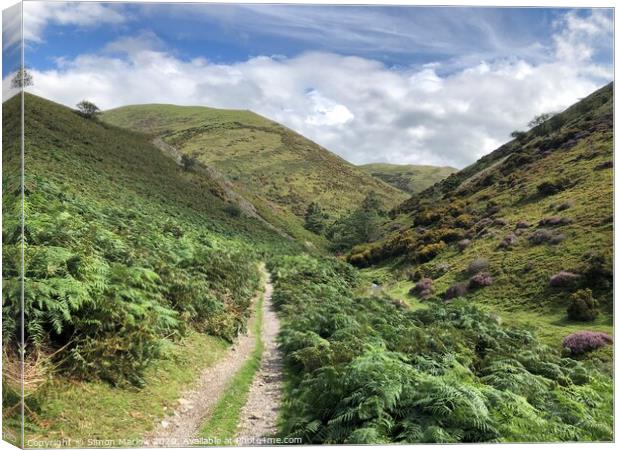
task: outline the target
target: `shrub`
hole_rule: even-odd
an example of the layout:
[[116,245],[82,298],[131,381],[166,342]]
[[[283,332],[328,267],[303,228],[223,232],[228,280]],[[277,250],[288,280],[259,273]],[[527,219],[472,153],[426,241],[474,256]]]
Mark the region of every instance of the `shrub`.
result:
[[458,247],[460,251],[462,251],[464,250],[471,244],[471,240],[469,239],[461,239],[457,244]]
[[468,264],[467,272],[471,274],[475,274],[482,271],[482,270],[487,269],[489,265],[489,261],[487,259],[483,258],[477,258],[472,261]]
[[187,171],[191,170],[197,163],[197,159],[188,155],[185,154],[181,156],[181,164],[184,170]]
[[531,243],[535,245],[539,245],[550,241],[554,235],[552,231],[545,229],[540,229],[533,232],[528,238]]
[[434,293],[433,280],[430,278],[423,278],[414,285],[409,292],[411,295],[415,295],[423,299],[427,299]]
[[495,218],[493,221],[493,226],[505,226],[507,225],[507,221],[505,219],[501,218]]
[[428,261],[432,259],[440,252],[445,249],[446,245],[443,241],[433,244],[429,244],[424,246],[418,251],[417,256],[419,261],[422,262]]
[[501,243],[499,245],[500,248],[509,248],[517,242],[518,238],[514,233],[509,233],[509,234],[505,236]]
[[613,161],[610,160],[602,163],[598,165],[593,169],[597,170],[602,170],[606,169],[613,168]]
[[468,284],[464,282],[460,282],[452,285],[444,292],[443,296],[444,300],[449,300],[454,298],[463,297],[467,294],[468,290]]
[[566,239],[566,235],[562,234],[555,234],[557,235],[553,235],[551,239],[549,241],[550,244],[555,245],[556,245],[562,242]]
[[556,180],[548,180],[541,183],[537,185],[537,190],[538,194],[542,196],[546,196],[553,195],[562,191],[569,187],[571,185],[570,180],[566,179],[560,179]]
[[475,228],[476,232],[480,232],[493,223],[493,219],[489,218],[484,218],[480,220],[475,224]]
[[568,271],[560,271],[560,272],[550,277],[549,283],[551,287],[565,287],[570,285],[574,283],[579,277],[579,275]]
[[415,216],[414,221],[414,226],[424,226],[431,225],[439,220],[442,216],[436,211],[427,209],[420,212]]
[[540,226],[560,226],[568,224],[569,224],[573,221],[570,218],[558,216],[550,216],[552,217],[547,217],[540,220],[539,223]]
[[224,207],[224,211],[229,215],[232,217],[240,217],[242,213],[241,209],[238,205],[233,203],[229,203]]
[[572,206],[573,205],[569,202],[564,202],[560,204],[556,207],[557,212],[558,211],[563,211],[571,208]]
[[598,290],[610,290],[613,286],[613,261],[612,250],[610,249],[608,253],[592,252],[587,252],[583,257],[584,263],[580,272],[581,272],[586,285],[597,291]]
[[523,229],[528,228],[531,226],[529,222],[522,220],[520,221],[518,221],[515,228],[518,229]]
[[489,286],[493,284],[493,279],[491,275],[487,272],[480,272],[470,278],[469,283],[469,287],[473,289]]
[[611,336],[602,332],[580,331],[571,334],[564,338],[562,346],[573,355],[579,355],[613,343],[613,340]]
[[472,216],[469,214],[461,214],[455,218],[455,225],[460,228],[469,228],[474,224],[474,220]]
[[593,298],[591,289],[583,289],[575,292],[570,296],[570,302],[567,310],[567,314],[570,319],[580,321],[592,321],[598,316],[598,304],[597,300]]

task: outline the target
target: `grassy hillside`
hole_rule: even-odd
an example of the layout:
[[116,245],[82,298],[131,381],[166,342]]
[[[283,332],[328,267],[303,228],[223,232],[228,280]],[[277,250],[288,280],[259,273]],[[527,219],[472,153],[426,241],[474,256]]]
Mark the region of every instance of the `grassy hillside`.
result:
[[363,170],[375,177],[409,194],[413,194],[418,193],[426,189],[457,171],[457,169],[450,167],[439,167],[435,166],[379,163],[372,163],[359,166]]
[[[354,249],[348,260],[359,266],[372,266],[367,276],[385,280],[387,290],[417,307],[424,306],[424,297],[439,298],[462,297],[496,311],[504,320],[523,325],[528,324],[539,330],[550,344],[560,349],[562,338],[571,331],[586,329],[610,332],[612,327],[613,183],[613,85],[608,85],[565,111],[434,186],[412,197],[393,211],[393,228],[398,230],[388,234],[379,242]],[[567,311],[572,295],[589,288],[599,304],[596,319],[586,322],[568,318]],[[430,288],[425,293],[422,284],[411,294],[406,293],[423,278]],[[574,275],[562,275],[553,282],[552,277],[563,271]],[[484,274],[471,281],[477,272]],[[610,361],[610,352],[603,358]]]
[[[53,426],[38,422],[37,415],[53,416],[54,407],[49,405],[49,383],[70,379],[95,382],[95,386],[81,385],[85,391],[98,388],[100,379],[114,386],[145,385],[152,362],[183,351],[173,350],[188,338],[193,345],[220,347],[245,328],[250,301],[258,287],[260,275],[256,264],[268,251],[299,251],[300,245],[281,236],[255,218],[246,216],[224,199],[219,184],[197,172],[179,167],[141,134],[83,118],[70,109],[28,94],[25,101],[26,134],[25,225],[25,316],[27,407],[27,435],[41,433],[41,427]],[[17,401],[19,372],[16,355],[19,337],[19,252],[20,228],[17,214],[8,215],[3,222],[3,272],[4,404],[9,409]],[[19,134],[19,97],[4,103],[3,128],[4,142],[15,142]],[[4,212],[19,211],[19,177],[3,177]],[[14,168],[19,158],[19,145],[7,145],[2,159]],[[215,344],[203,340],[205,335],[213,337]],[[184,386],[177,381],[177,391]]]
[[182,153],[194,157],[199,161],[220,171],[254,204],[261,215],[293,236],[321,243],[323,239],[301,227],[306,209],[311,202],[317,202],[333,219],[358,206],[370,191],[375,191],[385,207],[392,208],[407,197],[401,191],[375,178],[304,137],[279,124],[248,111],[223,110],[201,107],[187,107],[155,104],[128,106],[105,112],[103,119],[108,123],[131,128],[159,137]]

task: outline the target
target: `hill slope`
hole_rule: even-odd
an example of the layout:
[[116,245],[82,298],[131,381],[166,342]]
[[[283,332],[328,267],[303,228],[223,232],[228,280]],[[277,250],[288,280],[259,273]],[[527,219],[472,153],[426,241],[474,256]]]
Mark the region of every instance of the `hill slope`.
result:
[[306,209],[311,202],[318,202],[326,213],[334,219],[359,205],[369,192],[374,191],[387,208],[392,208],[407,197],[403,192],[375,178],[311,141],[283,126],[249,111],[224,110],[202,107],[190,107],[152,104],[122,107],[105,112],[103,118],[106,122],[140,131],[158,137],[181,153],[192,157],[224,174],[248,200],[252,202],[263,217],[296,237],[320,242],[321,238],[303,229],[301,225]]
[[[25,95],[25,212],[25,275],[26,363],[30,369],[27,395],[36,402],[35,389],[48,375],[36,361],[50,361],[55,367],[56,376],[75,376],[85,379],[102,379],[114,384],[141,384],[144,369],[181,337],[198,334],[229,341],[245,328],[251,300],[259,286],[260,273],[256,264],[266,251],[299,251],[301,246],[240,211],[225,197],[220,184],[198,172],[179,167],[141,134],[79,116],[74,110],[32,95]],[[3,332],[5,356],[15,355],[20,337],[20,249],[19,194],[19,145],[7,145],[3,154],[5,171],[3,179],[4,213],[3,230]],[[19,95],[3,104],[4,142],[19,143],[20,99]],[[3,401],[8,408],[20,390],[14,376],[20,369],[9,363],[18,359],[10,357],[5,365]]]
[[457,169],[450,167],[439,167],[435,166],[379,163],[372,163],[359,166],[363,170],[375,177],[409,194],[413,194],[418,193],[426,189],[457,171]]
[[[429,278],[435,296],[442,298],[463,296],[472,301],[506,314],[507,320],[535,325],[555,347],[569,331],[586,328],[611,331],[613,227],[613,85],[608,85],[551,119],[434,186],[412,197],[393,211],[395,232],[387,234],[380,242],[355,248],[348,260],[360,266],[380,265],[393,267],[401,275],[387,276],[384,268],[374,273],[375,277],[382,273],[392,280],[391,288],[417,307],[429,292],[405,295],[420,278]],[[595,321],[586,323],[566,318],[572,294],[581,289],[591,289],[601,311]],[[490,279],[469,281],[477,271],[488,274]],[[575,274],[560,276],[568,279],[551,281],[551,277],[563,271]]]

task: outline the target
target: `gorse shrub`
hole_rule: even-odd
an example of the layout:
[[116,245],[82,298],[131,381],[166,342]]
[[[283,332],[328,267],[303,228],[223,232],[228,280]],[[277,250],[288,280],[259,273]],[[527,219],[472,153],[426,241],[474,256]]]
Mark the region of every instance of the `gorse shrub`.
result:
[[528,331],[500,326],[498,320],[461,301],[446,305],[437,302],[414,312],[399,307],[389,299],[376,296],[359,299],[354,293],[358,288],[356,276],[347,265],[334,260],[299,256],[274,259],[270,264],[274,282],[274,299],[282,321],[280,341],[286,364],[286,380],[291,391],[282,411],[282,435],[301,438],[307,444],[453,442],[608,440],[612,435],[612,422],[607,408],[612,397],[611,378],[596,371],[589,363],[560,357],[559,353],[542,344]]
[[417,257],[418,261],[423,262],[429,261],[439,254],[443,250],[446,248],[446,244],[442,240],[440,242],[423,246],[420,249],[417,253]]
[[598,304],[597,300],[593,298],[592,291],[589,289],[581,289],[570,295],[570,302],[567,309],[567,314],[570,319],[581,321],[592,321],[598,316]]

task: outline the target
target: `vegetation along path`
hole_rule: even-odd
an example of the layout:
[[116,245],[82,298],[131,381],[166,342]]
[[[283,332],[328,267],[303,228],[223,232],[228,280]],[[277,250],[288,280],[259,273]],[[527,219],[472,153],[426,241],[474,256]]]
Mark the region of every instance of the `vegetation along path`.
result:
[[[192,388],[184,393],[178,401],[178,406],[173,413],[165,418],[144,438],[145,446],[161,446],[165,447],[191,445],[192,439],[196,438],[201,424],[212,412],[231,381],[251,355],[260,338],[248,326],[248,333],[239,337],[223,359],[217,365],[206,369]],[[275,348],[275,339],[279,329],[279,323],[270,301],[273,290],[269,274],[263,268],[265,281],[262,302],[255,301],[264,309],[264,325],[262,333],[265,344],[265,359],[261,367],[261,371],[251,388],[248,405],[260,402],[257,395],[261,398],[272,397],[271,406],[279,403],[281,362],[279,354]],[[243,423],[250,422],[254,428],[255,435],[259,430],[272,431],[277,413],[275,410],[262,413],[251,406],[245,408],[242,413]],[[260,417],[260,421],[252,423],[255,417]],[[264,385],[274,383],[273,387]]]

